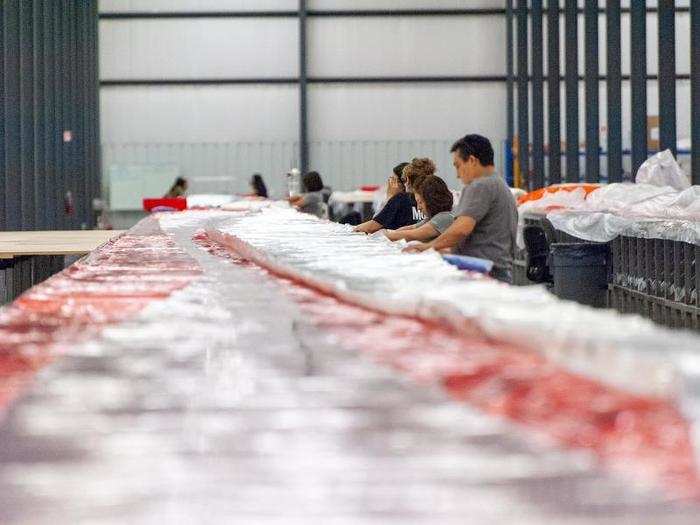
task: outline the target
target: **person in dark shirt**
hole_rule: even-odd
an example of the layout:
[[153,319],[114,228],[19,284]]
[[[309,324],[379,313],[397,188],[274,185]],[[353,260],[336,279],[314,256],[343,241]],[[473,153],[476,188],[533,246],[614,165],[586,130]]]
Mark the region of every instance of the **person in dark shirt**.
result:
[[402,163],[393,168],[394,174],[389,180],[387,192],[390,198],[378,214],[371,220],[356,227],[355,231],[371,234],[382,229],[389,229],[394,230],[413,225],[424,218],[419,211],[411,189],[427,176],[432,174],[436,171],[435,164],[429,159],[414,159],[409,163]]
[[250,183],[250,187],[252,191],[252,195],[257,197],[264,198],[268,198],[268,193],[266,185],[262,177],[258,172],[251,177]]
[[178,177],[171,188],[169,190],[164,196],[164,198],[170,198],[185,197],[188,187],[188,180],[182,177]]
[[403,169],[409,164],[404,162],[397,165],[393,168],[393,174],[389,177],[387,185],[387,194],[388,200],[377,215],[372,219],[356,226],[354,231],[365,233],[373,233],[383,228],[399,223],[403,225],[412,224],[410,209],[410,198],[406,192],[405,185],[402,176]]

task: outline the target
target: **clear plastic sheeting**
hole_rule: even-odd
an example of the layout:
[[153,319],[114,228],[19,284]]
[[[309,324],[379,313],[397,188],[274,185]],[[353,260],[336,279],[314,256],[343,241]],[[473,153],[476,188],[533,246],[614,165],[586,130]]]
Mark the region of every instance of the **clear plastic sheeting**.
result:
[[582,203],[572,203],[564,210],[554,210],[548,213],[547,217],[555,228],[582,239],[597,242],[607,242],[620,235],[635,237],[664,239],[700,245],[700,186],[692,186],[682,191],[678,191],[668,186],[658,186],[647,184],[611,184],[591,193]]
[[96,335],[104,327],[124,320],[135,315],[152,301],[165,298],[174,291],[183,288],[199,275],[199,269],[194,261],[168,237],[161,232],[155,220],[142,221],[139,227],[110,241],[63,271],[30,289],[10,305],[0,310],[0,415],[42,367],[53,361],[63,346],[74,344]]
[[540,199],[534,200],[530,200],[518,206],[518,222],[516,242],[517,246],[521,249],[525,249],[525,244],[523,234],[525,223],[525,216],[530,212],[546,213],[550,210],[564,209],[565,210],[575,210],[580,209],[585,206],[586,192],[584,188],[578,188],[571,191],[546,192]]
[[660,186],[669,186],[679,191],[687,190],[690,186],[690,178],[684,172],[675,159],[671,151],[667,149],[656,154],[647,159],[639,168],[636,175],[635,182],[643,184],[650,184]]
[[189,209],[196,208],[217,208],[229,204],[234,201],[240,199],[240,197],[229,194],[196,194],[186,196]]
[[[698,506],[671,502],[663,493],[647,488],[641,479],[623,479],[601,473],[590,455],[558,450],[550,442],[450,398],[424,378],[457,362],[461,375],[453,374],[449,385],[454,399],[461,401],[467,390],[467,357],[484,364],[489,343],[438,330],[428,331],[416,320],[384,317],[360,308],[351,308],[306,288],[275,279],[258,268],[203,251],[190,240],[209,218],[226,221],[227,215],[188,212],[160,218],[175,244],[186,251],[201,273],[187,286],[147,306],[139,315],[107,328],[83,344],[66,346],[61,358],[40,374],[29,395],[16,404],[0,429],[0,522],[21,524],[92,523],[100,524],[145,523],[363,524],[460,524],[467,523],[688,525],[697,523]],[[512,366],[510,379],[500,384],[514,391],[522,390],[521,367]],[[491,382],[481,391],[483,404],[499,402]],[[396,368],[410,371],[409,378],[383,365],[391,355],[401,359]],[[604,423],[605,406],[586,406]],[[545,367],[535,367],[544,384],[552,376]],[[156,257],[160,247],[156,242],[142,251]],[[377,342],[400,343],[392,350]],[[577,436],[588,438],[583,424]],[[358,357],[360,348],[373,360]],[[637,425],[627,418],[622,428]]]
[[[209,235],[216,240],[229,244],[245,257],[262,263],[275,271],[298,278],[326,292],[336,294],[354,303],[392,313],[446,321],[460,330],[473,330],[474,326],[496,339],[537,350],[575,369],[607,382],[637,391],[667,396],[674,396],[680,388],[679,377],[685,373],[677,367],[668,348],[694,353],[700,345],[700,338],[692,334],[665,330],[640,317],[621,315],[611,310],[599,310],[559,300],[541,287],[511,287],[486,278],[460,271],[443,261],[437,253],[407,254],[401,252],[402,244],[354,233],[346,226],[321,221],[289,210],[270,209],[263,212],[241,216],[212,218],[208,224]],[[169,223],[180,221],[179,216],[166,217]]]
[[258,211],[266,208],[275,207],[289,208],[289,204],[284,201],[275,201],[264,199],[244,199],[220,206],[224,211],[234,211],[238,212],[245,211]]

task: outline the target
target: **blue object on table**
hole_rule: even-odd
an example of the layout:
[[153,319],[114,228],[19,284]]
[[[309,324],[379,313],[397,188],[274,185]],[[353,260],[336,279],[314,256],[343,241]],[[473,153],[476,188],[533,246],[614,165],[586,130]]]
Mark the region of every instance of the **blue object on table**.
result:
[[467,256],[455,255],[443,255],[443,259],[450,264],[456,266],[461,270],[469,270],[484,273],[490,273],[493,267],[493,262],[485,259]]

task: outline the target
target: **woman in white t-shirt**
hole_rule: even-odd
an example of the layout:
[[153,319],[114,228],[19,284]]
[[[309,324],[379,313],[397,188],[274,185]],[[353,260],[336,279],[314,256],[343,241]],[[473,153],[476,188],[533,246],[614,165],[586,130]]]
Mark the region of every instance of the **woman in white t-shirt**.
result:
[[413,189],[417,204],[420,210],[427,218],[412,226],[396,230],[386,230],[385,234],[390,240],[395,241],[402,240],[427,242],[437,237],[450,227],[455,218],[451,211],[453,207],[453,196],[443,179],[434,175],[429,175],[423,179]]

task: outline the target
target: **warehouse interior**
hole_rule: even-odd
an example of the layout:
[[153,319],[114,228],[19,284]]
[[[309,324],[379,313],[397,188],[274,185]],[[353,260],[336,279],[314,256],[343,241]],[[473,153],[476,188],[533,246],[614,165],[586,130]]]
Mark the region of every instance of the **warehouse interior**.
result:
[[700,520],[700,0],[3,0],[0,11],[0,523],[342,523],[695,524]]

